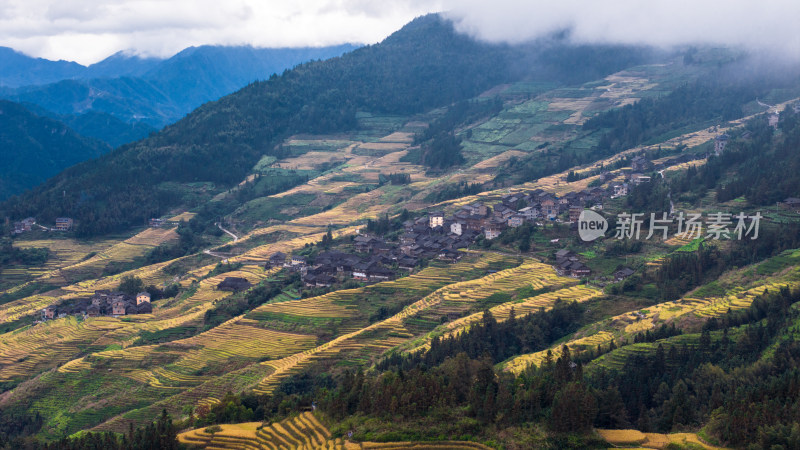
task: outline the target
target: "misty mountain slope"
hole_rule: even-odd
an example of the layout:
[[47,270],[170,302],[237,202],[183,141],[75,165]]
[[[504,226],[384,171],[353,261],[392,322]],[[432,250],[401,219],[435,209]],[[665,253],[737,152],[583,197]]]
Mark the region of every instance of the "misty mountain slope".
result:
[[0,101],[0,167],[0,198],[4,198],[40,183],[67,167],[84,160],[96,157],[110,150],[108,146],[98,140],[83,137],[62,123],[52,119],[38,116],[30,112],[21,105],[6,101]]
[[245,46],[238,47],[210,46],[190,47],[156,65],[140,76],[169,94],[171,100],[181,108],[184,114],[203,103],[233,92],[249,83],[267,78],[274,73],[279,73],[302,62],[318,59],[326,59],[354,50],[357,46],[346,44],[337,46],[314,48],[273,48],[262,49]]
[[81,114],[58,114],[32,103],[22,103],[23,106],[31,112],[39,116],[46,117],[62,122],[79,134],[86,137],[98,139],[114,147],[146,137],[157,129],[141,121],[131,122],[125,122],[110,114],[91,110]]
[[28,85],[45,84],[79,76],[87,69],[78,63],[65,61],[52,61],[40,58],[33,58],[6,47],[0,47],[0,87],[9,87],[13,88]]
[[96,63],[89,65],[82,74],[82,78],[114,78],[126,76],[133,77],[140,77],[166,60],[162,58],[152,57],[145,57],[129,54],[123,51],[120,51]]
[[[104,112],[126,122],[144,122],[155,128],[160,128],[179,119],[199,105],[235,91],[249,83],[283,71],[305,61],[336,56],[357,47],[347,44],[336,46],[313,48],[296,48],[260,49],[249,47],[203,46],[188,48],[168,59],[144,58],[126,55],[121,52],[88,67],[79,66],[73,73],[47,84],[35,83],[0,92],[4,98],[19,102],[32,103],[59,114],[80,114],[91,111]],[[15,65],[12,61],[1,65],[9,74],[26,65],[21,63]]]
[[[125,146],[98,160],[73,168],[40,188],[21,202],[4,206],[4,211],[12,217],[34,209],[39,213],[96,218],[82,228],[82,233],[95,234],[123,228],[182,202],[180,193],[160,183],[208,181],[225,186],[240,182],[260,157],[281,151],[274,146],[282,139],[295,133],[327,133],[352,129],[356,124],[355,113],[359,111],[406,115],[421,112],[474,96],[495,85],[525,76],[557,82],[573,73],[572,61],[577,57],[598,70],[610,73],[646,57],[641,49],[597,47],[573,47],[561,44],[517,46],[489,45],[455,32],[451,23],[433,14],[415,20],[379,44],[362,48],[337,58],[305,64],[267,81],[254,83],[236,93],[202,106],[174,125],[169,126],[153,137]],[[118,210],[98,209],[97,203],[78,200],[89,197],[126,206]],[[67,191],[67,201],[53,202],[55,195]],[[145,178],[152,183],[143,187],[135,181]]]
[[114,147],[144,138],[157,129],[143,122],[135,122],[131,123],[125,122],[110,114],[91,110],[83,114],[75,115],[66,115],[55,118],[62,121],[75,131],[83,136],[100,140]]
[[92,111],[102,112],[113,115],[124,121],[143,121],[155,127],[180,114],[179,108],[172,102],[167,94],[152,83],[139,78],[122,77],[113,79],[75,80],[64,80],[49,85],[19,88],[9,98],[14,101],[34,104],[57,114],[80,114]]

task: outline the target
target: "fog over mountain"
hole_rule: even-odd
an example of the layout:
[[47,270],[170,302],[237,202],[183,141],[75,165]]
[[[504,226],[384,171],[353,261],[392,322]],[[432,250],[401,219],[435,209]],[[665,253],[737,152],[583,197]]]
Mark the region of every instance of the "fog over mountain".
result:
[[119,51],[146,56],[167,57],[188,46],[207,45],[251,45],[257,47],[289,47],[335,45],[347,42],[376,43],[414,17],[433,12],[443,12],[457,22],[459,30],[490,41],[518,42],[569,29],[569,37],[577,42],[633,43],[666,46],[706,43],[744,47],[757,52],[777,52],[789,55],[800,54],[800,36],[795,19],[800,16],[800,4],[789,0],[748,1],[678,0],[520,1],[440,0],[423,2],[418,0],[393,0],[377,4],[361,0],[313,0],[257,2],[250,0],[234,0],[226,2],[183,0],[164,2],[126,0],[88,6],[86,2],[45,0],[33,2],[10,0],[0,5],[0,44],[20,50],[29,55],[53,59],[73,60],[88,65]]
[[353,43],[376,43],[401,27],[416,16],[442,9],[438,2],[407,1],[373,2],[358,0],[333,1],[325,0],[270,1],[232,0],[222,2],[210,0],[173,0],[168,2],[147,0],[126,0],[110,2],[88,2],[77,0],[40,0],[34,1],[8,0],[0,3],[0,45],[17,49],[28,55],[54,60],[63,59],[89,65],[121,50],[140,55],[166,58],[187,47],[205,45],[272,47],[317,47]]
[[501,0],[490,2],[475,0],[445,1],[446,15],[455,21],[459,30],[488,41],[521,42],[557,32],[566,32],[572,41],[582,43],[605,43],[644,44],[666,47],[699,44],[725,45],[745,48],[757,53],[782,54],[796,59],[800,48],[800,31],[797,27],[797,19],[800,15],[800,3],[787,0],[770,0],[758,2],[735,0],[723,2],[704,0],[654,0],[650,1],[622,0],[581,1],[577,0],[550,1],[536,0],[522,2],[511,0]]

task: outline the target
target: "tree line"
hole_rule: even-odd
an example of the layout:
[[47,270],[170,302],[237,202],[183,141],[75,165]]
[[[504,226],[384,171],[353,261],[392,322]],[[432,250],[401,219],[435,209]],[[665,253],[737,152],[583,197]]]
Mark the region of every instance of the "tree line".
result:
[[127,433],[121,434],[110,432],[88,432],[76,437],[67,437],[49,442],[40,442],[27,435],[25,431],[13,439],[4,441],[0,437],[0,448],[19,450],[175,450],[185,448],[177,439],[177,429],[167,411],[162,409],[162,414],[154,421],[142,427],[135,428],[131,424]]

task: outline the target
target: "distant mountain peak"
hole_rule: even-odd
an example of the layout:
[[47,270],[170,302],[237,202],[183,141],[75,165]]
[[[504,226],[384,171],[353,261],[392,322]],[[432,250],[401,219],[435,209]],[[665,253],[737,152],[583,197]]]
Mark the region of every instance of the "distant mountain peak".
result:
[[11,87],[17,87],[32,84],[41,84],[50,83],[79,76],[86,68],[78,63],[66,61],[52,61],[41,58],[32,57],[9,47],[0,47],[0,86]]
[[133,49],[119,51],[99,62],[91,65],[87,69],[84,78],[114,78],[126,76],[141,76],[163,61],[163,58],[149,57],[144,57],[138,54]]

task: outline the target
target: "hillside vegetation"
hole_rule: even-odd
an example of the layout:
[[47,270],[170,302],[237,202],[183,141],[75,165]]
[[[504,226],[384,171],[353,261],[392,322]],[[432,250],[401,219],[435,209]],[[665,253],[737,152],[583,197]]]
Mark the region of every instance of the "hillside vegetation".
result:
[[0,199],[5,199],[12,195],[37,185],[66,168],[84,160],[95,158],[111,150],[108,145],[100,141],[82,136],[60,122],[44,117],[38,116],[21,105],[12,102],[0,100],[0,145],[4,149],[0,155]]
[[[646,54],[640,50],[569,46],[556,40],[538,48],[485,45],[455,33],[448,21],[424,16],[383,42],[327,61],[308,63],[203,107],[158,134],[71,169],[28,194],[3,204],[11,218],[68,214],[76,219],[75,231],[51,234],[36,228],[2,241],[13,256],[2,259],[0,301],[0,447],[77,448],[103,445],[134,449],[157,438],[162,446],[192,445],[202,448],[586,448],[637,446],[651,448],[797,447],[800,271],[800,216],[797,209],[796,148],[800,139],[797,80],[753,78],[719,82],[719,77],[739,68],[724,52],[706,48],[689,61],[679,54]],[[716,212],[760,218],[757,239],[751,229],[717,240],[706,232],[696,238],[678,229],[677,216],[696,213],[707,219]],[[106,291],[149,292],[153,305],[148,313],[92,316],[68,309]],[[609,221],[609,233],[591,242],[581,240],[569,220],[571,205],[577,211],[592,207]],[[614,233],[626,212],[645,213],[640,239],[617,239]],[[527,210],[552,206],[567,201],[559,213],[504,226]],[[646,237],[651,218],[675,212],[665,236]],[[40,321],[46,307],[70,313]],[[726,149],[715,151],[715,137],[727,133]],[[563,76],[576,59],[584,62],[577,74]],[[428,251],[434,240],[454,246]],[[461,237],[449,226],[463,219]],[[704,98],[721,98],[719,105],[702,103]],[[447,217],[445,230],[431,225]],[[767,118],[777,108],[780,120]]]
[[[282,158],[280,140],[297,133],[328,133],[352,130],[357,127],[356,112],[409,115],[471,97],[497,84],[527,75],[523,67],[532,67],[537,80],[560,80],[567,72],[573,78],[611,72],[642,58],[639,51],[615,52],[611,49],[565,47],[541,52],[526,48],[486,45],[454,32],[451,24],[436,16],[427,16],[416,20],[382,42],[329,60],[307,63],[269,80],[255,83],[218,101],[204,105],[177,123],[169,126],[153,137],[121,147],[101,158],[73,167],[31,193],[2,205],[3,214],[14,217],[34,213],[41,217],[70,216],[80,223],[79,234],[89,236],[125,229],[182,203],[195,207],[200,199],[182,196],[166,183],[210,182],[217,193],[242,180],[264,154]],[[581,57],[600,62],[585,74],[573,74],[570,59]],[[563,59],[555,56],[561,50]]]

